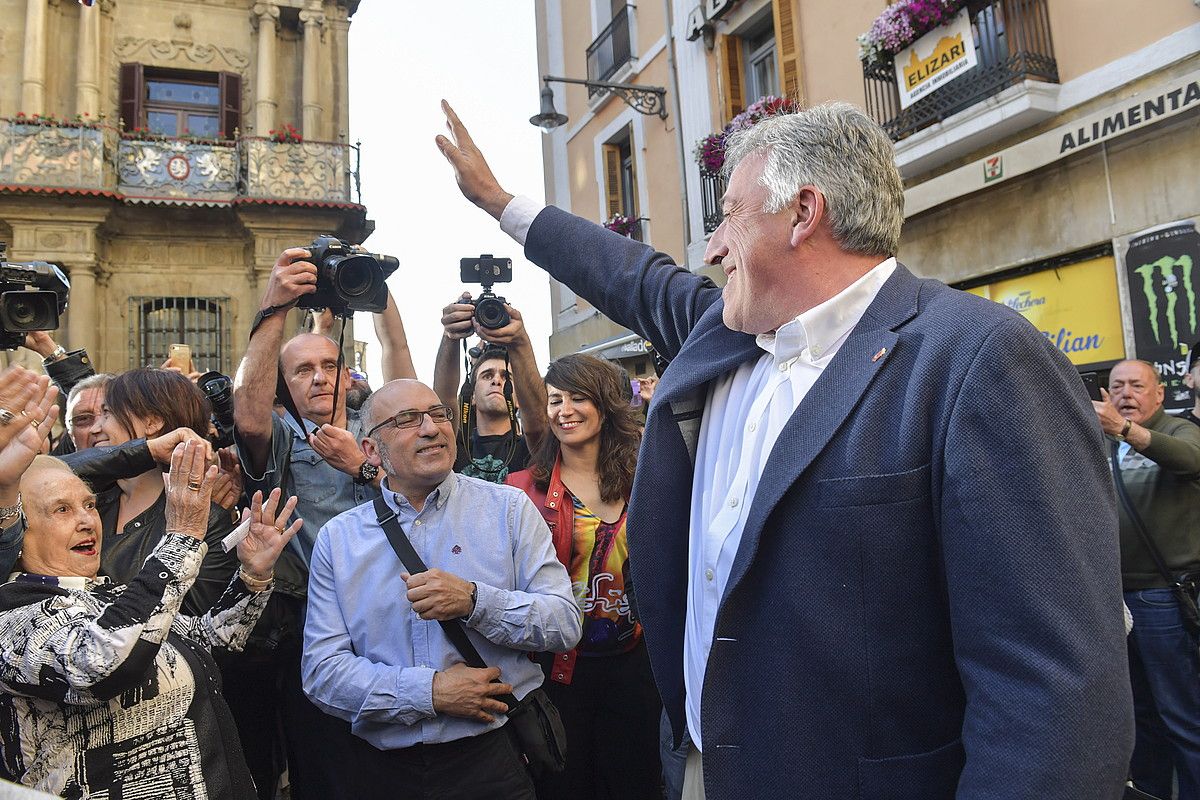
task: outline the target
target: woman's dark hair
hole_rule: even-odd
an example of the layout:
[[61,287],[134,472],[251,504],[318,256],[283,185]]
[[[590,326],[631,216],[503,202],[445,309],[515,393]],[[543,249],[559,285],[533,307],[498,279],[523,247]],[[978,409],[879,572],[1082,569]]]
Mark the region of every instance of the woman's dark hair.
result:
[[[593,356],[572,354],[551,362],[544,379],[545,383],[566,392],[583,394],[596,406],[601,416],[600,447],[597,469],[600,479],[601,498],[606,502],[628,499],[631,492],[641,434],[636,415],[622,391],[622,373],[614,364]],[[536,484],[543,489],[547,487],[560,449],[559,440],[549,431],[537,451],[532,456],[532,473]]]
[[144,420],[154,417],[161,419],[164,425],[159,434],[165,434],[182,427],[189,428],[202,437],[207,437],[212,409],[203,393],[190,379],[174,371],[148,367],[130,370],[114,377],[107,385],[104,405],[131,438],[135,436],[134,419]]

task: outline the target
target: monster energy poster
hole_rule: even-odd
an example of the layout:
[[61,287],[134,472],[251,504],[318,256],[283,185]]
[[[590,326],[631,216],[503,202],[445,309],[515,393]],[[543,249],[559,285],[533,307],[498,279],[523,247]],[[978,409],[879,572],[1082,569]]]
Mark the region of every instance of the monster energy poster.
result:
[[1137,357],[1155,364],[1166,386],[1164,402],[1167,409],[1180,409],[1191,406],[1192,398],[1182,379],[1186,373],[1188,352],[1200,337],[1198,318],[1200,309],[1200,238],[1194,220],[1185,220],[1155,227],[1129,237],[1124,257],[1129,292],[1131,318]]

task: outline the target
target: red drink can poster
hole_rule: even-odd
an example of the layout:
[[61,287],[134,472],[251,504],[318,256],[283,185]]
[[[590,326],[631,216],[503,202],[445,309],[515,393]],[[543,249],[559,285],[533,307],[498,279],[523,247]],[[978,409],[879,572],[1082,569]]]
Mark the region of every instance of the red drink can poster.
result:
[[1188,353],[1200,337],[1200,239],[1195,220],[1183,220],[1162,225],[1131,235],[1124,242],[1123,252],[1136,357],[1154,364],[1165,384],[1164,404],[1167,409],[1185,409],[1193,404],[1191,393],[1183,381],[1187,369]]

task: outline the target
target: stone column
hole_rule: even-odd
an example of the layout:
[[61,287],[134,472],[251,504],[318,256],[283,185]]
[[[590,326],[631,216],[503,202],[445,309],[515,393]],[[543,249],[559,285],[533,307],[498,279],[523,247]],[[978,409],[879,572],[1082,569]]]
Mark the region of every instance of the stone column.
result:
[[348,33],[350,22],[345,16],[345,9],[339,9],[340,13],[332,22],[334,34],[334,44],[337,60],[334,69],[337,96],[335,100],[337,131],[336,129],[336,141],[348,141],[349,133],[349,111],[348,54]]
[[97,328],[96,302],[97,278],[96,264],[77,263],[69,265],[69,279],[71,284],[67,317],[67,349],[88,348],[94,359],[100,344]]
[[321,119],[325,110],[320,103],[320,84],[321,44],[324,34],[325,17],[317,3],[309,3],[309,7],[301,12],[299,17],[303,25],[304,36],[303,45],[302,96],[303,111],[302,122],[303,136],[307,139],[322,139]]
[[76,113],[96,119],[100,112],[100,20],[101,8],[97,6],[90,7],[80,6],[79,11],[80,17],[78,33],[76,98],[75,103]]
[[276,36],[280,11],[273,2],[261,2],[254,5],[252,18],[258,29],[256,76],[255,135],[266,137],[274,127],[277,105],[274,95],[276,64]]
[[47,0],[27,0],[24,39],[24,50],[20,110],[28,115],[45,113],[45,90],[47,15]]

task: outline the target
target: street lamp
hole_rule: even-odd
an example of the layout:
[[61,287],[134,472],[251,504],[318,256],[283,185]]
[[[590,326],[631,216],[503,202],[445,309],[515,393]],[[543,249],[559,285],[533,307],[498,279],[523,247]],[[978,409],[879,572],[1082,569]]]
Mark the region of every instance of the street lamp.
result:
[[552,91],[548,84],[554,82],[583,85],[591,89],[605,90],[617,95],[628,105],[640,113],[646,115],[656,115],[665,120],[667,116],[665,101],[666,88],[662,87],[567,78],[544,75],[542,78],[544,85],[541,91],[541,110],[539,114],[529,119],[530,123],[548,133],[567,122],[569,117],[557,112],[554,107]]

